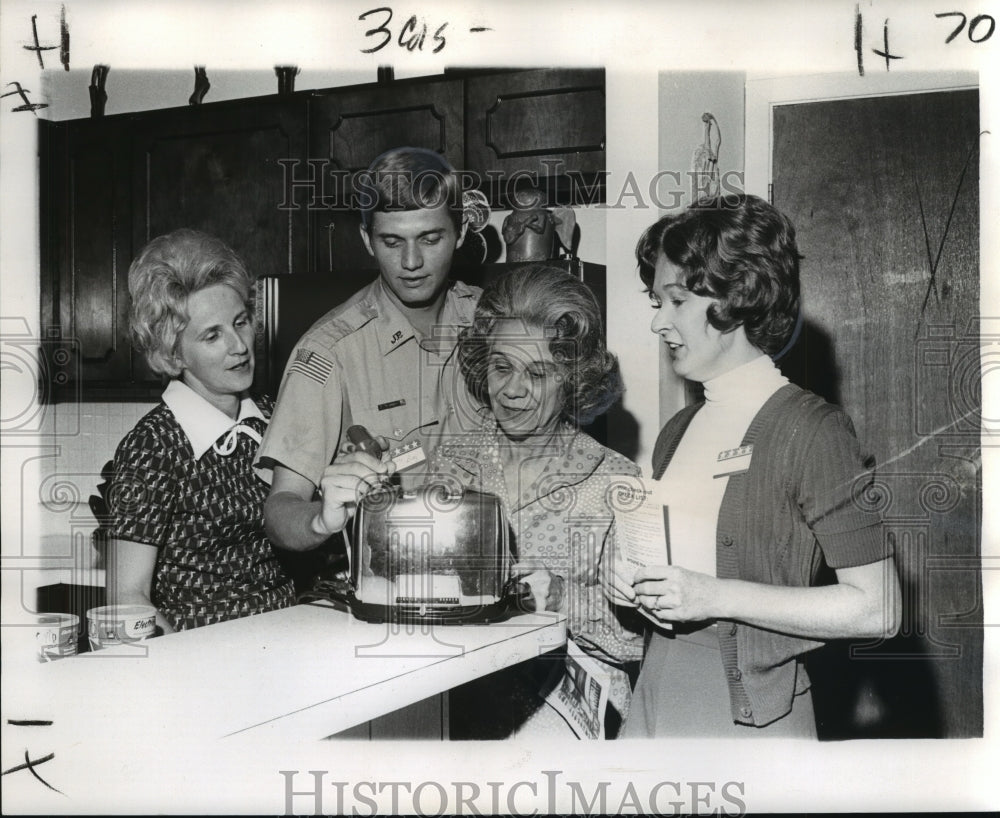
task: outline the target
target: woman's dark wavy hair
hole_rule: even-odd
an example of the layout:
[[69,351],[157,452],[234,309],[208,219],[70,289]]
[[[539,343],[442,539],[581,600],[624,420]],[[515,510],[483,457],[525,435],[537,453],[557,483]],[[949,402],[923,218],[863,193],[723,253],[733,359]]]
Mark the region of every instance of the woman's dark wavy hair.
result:
[[708,323],[723,333],[742,325],[750,342],[764,353],[774,355],[782,349],[794,330],[799,310],[799,255],[793,225],[787,217],[759,197],[746,195],[734,206],[731,199],[700,200],[681,214],[664,216],[645,231],[635,248],[640,276],[648,291],[653,285],[655,265],[660,253],[683,270],[683,283],[690,292],[716,300],[707,313]]
[[549,348],[562,371],[562,417],[577,427],[586,425],[608,410],[624,391],[617,358],[606,349],[599,305],[588,287],[564,270],[543,263],[515,270],[495,280],[484,291],[476,308],[472,324],[462,332],[458,346],[459,365],[470,393],[484,405],[490,406],[487,384],[487,369],[497,323],[505,319],[517,319],[552,333]]

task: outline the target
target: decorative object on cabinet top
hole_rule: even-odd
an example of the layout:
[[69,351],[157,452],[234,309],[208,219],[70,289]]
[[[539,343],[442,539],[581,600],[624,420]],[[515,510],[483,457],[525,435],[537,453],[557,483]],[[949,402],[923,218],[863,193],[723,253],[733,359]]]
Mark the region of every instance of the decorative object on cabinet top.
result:
[[491,209],[485,195],[480,190],[472,190],[463,192],[463,221],[467,226],[467,230],[464,243],[468,258],[473,258],[479,263],[486,262],[489,248],[487,240],[482,234],[483,230],[487,227],[491,213]]
[[701,120],[704,124],[704,134],[703,143],[694,150],[692,157],[692,176],[699,198],[703,197],[707,198],[717,196],[720,191],[720,182],[719,159],[721,143],[721,131],[715,118],[709,111],[702,114]]
[[562,206],[550,211],[542,206],[543,197],[540,191],[532,190],[517,195],[515,208],[505,219],[502,226],[502,233],[506,248],[506,262],[541,261],[558,257],[560,246],[572,256],[576,219],[572,208]]

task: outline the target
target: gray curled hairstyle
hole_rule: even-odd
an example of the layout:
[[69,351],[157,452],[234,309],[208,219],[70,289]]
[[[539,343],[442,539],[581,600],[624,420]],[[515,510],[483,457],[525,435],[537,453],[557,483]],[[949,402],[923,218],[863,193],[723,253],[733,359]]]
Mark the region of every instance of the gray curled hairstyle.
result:
[[599,305],[587,286],[564,270],[543,263],[517,269],[493,281],[484,291],[477,305],[472,324],[461,333],[457,351],[460,368],[470,393],[485,406],[490,406],[487,384],[488,363],[498,322],[505,319],[517,319],[551,333],[549,348],[561,371],[562,381],[561,415],[575,426],[587,425],[610,408],[624,391],[617,358],[606,349]]
[[234,289],[251,312],[253,280],[239,256],[224,242],[217,238],[193,229],[183,228],[155,238],[146,244],[131,264],[128,275],[128,283],[131,300],[130,327],[134,347],[144,355],[151,368],[158,373],[173,377],[180,374],[181,368],[176,356],[179,337],[190,320],[187,304],[191,294],[214,285],[223,284]]

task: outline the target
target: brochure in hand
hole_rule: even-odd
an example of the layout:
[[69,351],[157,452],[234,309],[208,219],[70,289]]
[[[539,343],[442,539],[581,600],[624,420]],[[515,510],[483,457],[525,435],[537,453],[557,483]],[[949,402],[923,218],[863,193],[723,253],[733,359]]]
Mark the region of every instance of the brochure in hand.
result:
[[[630,581],[636,570],[641,567],[672,564],[670,537],[669,510],[661,491],[661,485],[657,480],[646,484],[639,483],[620,489],[615,510],[615,519],[618,549],[621,559],[615,563],[614,570]],[[656,618],[641,606],[638,610],[657,626],[669,630],[672,626]]]

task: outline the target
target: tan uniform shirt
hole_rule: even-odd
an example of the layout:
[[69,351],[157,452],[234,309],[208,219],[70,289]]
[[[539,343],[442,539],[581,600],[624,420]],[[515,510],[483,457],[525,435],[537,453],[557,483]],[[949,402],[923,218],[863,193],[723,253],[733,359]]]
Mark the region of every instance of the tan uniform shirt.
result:
[[440,324],[431,338],[418,337],[413,327],[385,293],[380,278],[317,321],[298,342],[286,366],[275,409],[258,453],[257,467],[265,473],[279,463],[317,484],[342,444],[347,427],[356,423],[365,426],[373,435],[386,437],[391,448],[419,441],[428,455],[434,448],[447,415],[462,411],[464,401],[471,401],[455,360],[455,346],[460,328],[470,325],[481,290],[456,281],[447,292]]

